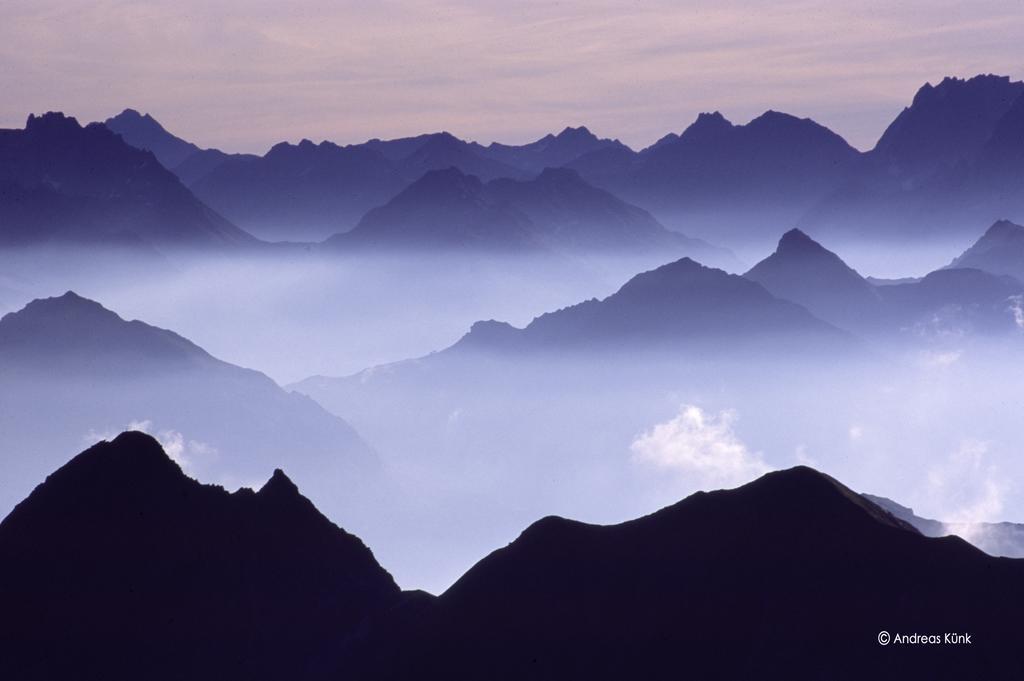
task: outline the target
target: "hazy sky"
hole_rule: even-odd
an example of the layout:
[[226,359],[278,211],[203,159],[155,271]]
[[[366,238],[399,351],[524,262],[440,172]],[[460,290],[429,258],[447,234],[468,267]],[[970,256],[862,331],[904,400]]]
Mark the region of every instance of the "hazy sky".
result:
[[700,111],[719,110],[736,123],[771,108],[814,118],[862,149],[870,146],[923,82],[988,72],[1024,76],[1024,3],[1019,0],[936,0],[835,2],[787,0],[637,2],[596,0],[472,2],[393,0],[366,2],[158,0],[147,1],[4,0],[0,36],[0,127],[21,127],[28,112],[62,110],[85,120],[103,119],[127,106],[150,112],[172,131],[204,146],[262,152],[277,140],[328,139],[344,143],[446,129],[468,139],[524,142],[569,125],[585,124],[602,136],[617,137],[638,148],[671,131],[681,131]]

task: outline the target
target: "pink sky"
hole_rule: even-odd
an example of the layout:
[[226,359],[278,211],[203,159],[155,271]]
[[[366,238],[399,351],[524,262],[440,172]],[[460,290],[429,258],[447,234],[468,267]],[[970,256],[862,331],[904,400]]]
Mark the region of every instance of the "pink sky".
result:
[[770,108],[816,119],[861,148],[869,148],[921,84],[949,75],[968,76],[988,71],[1020,78],[1024,73],[1024,4],[1018,0],[812,2],[803,0],[691,2],[606,2],[602,0],[467,2],[392,0],[368,2],[139,0],[5,0],[0,35],[0,127],[21,127],[28,113],[60,109],[83,120],[100,120],[128,106],[152,113],[172,131],[203,146],[260,153],[279,140],[328,139],[342,143],[446,129],[464,138],[522,143],[569,125],[581,125],[639,148],[670,131],[682,131],[700,111],[719,110],[734,122],[744,122]]

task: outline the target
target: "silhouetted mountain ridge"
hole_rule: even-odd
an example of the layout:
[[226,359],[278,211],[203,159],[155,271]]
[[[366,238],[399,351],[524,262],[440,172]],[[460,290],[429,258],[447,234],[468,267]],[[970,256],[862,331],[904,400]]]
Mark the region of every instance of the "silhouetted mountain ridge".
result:
[[256,244],[256,240],[206,207],[149,153],[130,146],[101,123],[81,127],[75,119],[53,112],[40,116],[30,116],[23,130],[0,130],[0,242],[8,246],[50,242],[88,244],[104,243],[113,239],[135,239],[162,247],[220,247]]
[[305,679],[310,662],[352,636],[368,615],[396,603],[400,591],[362,542],[325,519],[280,470],[256,493],[246,489],[232,493],[188,479],[152,438],[140,433],[126,433],[84,451],[49,477],[0,524],[0,592],[5,605],[0,624],[5,651],[0,660],[0,672],[5,678],[42,679],[72,676],[84,679],[145,677],[155,679],[210,677],[267,679],[288,676]]
[[[957,538],[932,539],[825,475],[800,467],[770,474],[735,490],[699,493],[648,516],[613,526],[598,526],[552,517],[535,523],[510,544],[483,559],[437,599],[387,619],[376,630],[356,669],[368,679],[398,679],[413,674],[459,679],[475,678],[484,667],[493,678],[677,679],[682,672],[700,678],[740,679],[754,670],[761,675],[799,679],[920,678],[958,679],[981,667],[993,678],[1010,679],[1024,670],[1024,664],[1012,647],[1022,636],[1013,624],[1015,610],[1024,600],[1024,563],[988,557]],[[933,646],[925,653],[904,645],[879,646],[878,631],[894,633],[970,632],[972,646]]]

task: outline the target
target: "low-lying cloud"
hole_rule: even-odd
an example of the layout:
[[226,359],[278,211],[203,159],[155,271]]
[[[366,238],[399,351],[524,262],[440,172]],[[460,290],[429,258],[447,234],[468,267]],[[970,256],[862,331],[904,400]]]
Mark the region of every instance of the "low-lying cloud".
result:
[[737,419],[736,411],[726,410],[712,415],[696,405],[683,405],[676,416],[670,420],[656,425],[636,438],[630,446],[635,463],[674,472],[696,488],[710,488],[733,487],[747,482],[771,470],[758,452],[753,452],[734,434],[733,425]]

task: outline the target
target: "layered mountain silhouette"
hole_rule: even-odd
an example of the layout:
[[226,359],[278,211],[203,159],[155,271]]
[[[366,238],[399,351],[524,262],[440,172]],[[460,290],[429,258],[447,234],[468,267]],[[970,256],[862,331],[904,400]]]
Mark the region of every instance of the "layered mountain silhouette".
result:
[[383,206],[370,210],[352,231],[331,238],[326,246],[340,249],[372,246],[385,249],[458,248],[473,250],[524,251],[547,249],[572,253],[582,252],[635,253],[639,252],[692,253],[725,260],[728,252],[666,229],[647,212],[585,182],[574,170],[548,168],[531,180],[498,179],[487,182],[454,167],[429,172]]
[[775,296],[801,304],[820,318],[845,328],[860,329],[876,325],[883,313],[880,295],[872,285],[834,253],[823,247],[800,230],[794,229],[783,234],[774,253],[754,266],[743,276],[759,283]]
[[959,337],[980,334],[994,334],[1017,333],[1021,328],[1022,302],[1024,294],[1024,284],[1011,277],[995,275],[981,270],[968,268],[940,269],[915,282],[883,286],[877,288],[891,316],[899,326],[900,330],[913,336],[940,337]]
[[586,154],[602,151],[630,151],[626,146],[617,140],[599,138],[585,127],[567,127],[557,135],[549,134],[534,142],[523,145],[508,145],[495,142],[480,148],[479,153],[508,165],[530,173],[539,173],[545,169],[563,166]]
[[[533,524],[513,542],[482,560],[439,598],[402,610],[378,624],[357,669],[361,678],[496,678],[678,679],[681,674],[697,678],[736,679],[754,674],[772,678],[812,679],[912,678],[955,679],[970,677],[983,668],[987,678],[1012,679],[1024,672],[1016,613],[1024,601],[1024,563],[989,557],[958,538],[932,539],[823,474],[801,467],[767,475],[736,490],[699,493],[649,516],[614,526],[595,526],[551,516]],[[892,635],[971,633],[971,645],[915,645],[893,642]],[[890,646],[879,645],[879,631],[889,632]]]
[[91,244],[150,244],[162,247],[233,247],[253,244],[257,241],[202,203],[169,171],[164,168],[152,153],[133,148],[102,124],[91,124],[83,128],[76,120],[59,113],[30,116],[23,130],[0,130],[0,244],[7,246],[47,243]]
[[1008,275],[1024,281],[1024,227],[1006,220],[1000,220],[995,223],[969,248],[951,263],[950,268],[974,268],[998,275]]
[[235,221],[263,237],[274,240],[315,241],[348,228],[369,209],[386,201],[406,186],[408,180],[395,165],[374,149],[363,146],[339,146],[329,142],[317,144],[305,139],[298,144],[279,143],[261,157],[228,158],[190,185],[197,195]]
[[649,349],[674,352],[696,351],[714,353],[745,349],[751,353],[823,350],[852,352],[858,344],[852,337],[814,316],[801,306],[775,297],[756,282],[684,258],[633,277],[614,294],[602,300],[593,299],[539,316],[523,329],[480,322],[453,347],[452,351],[489,349],[500,350],[561,351],[586,349],[626,352]]
[[[959,258],[948,268],[934,272],[920,279],[874,285],[844,263],[839,256],[828,250],[799,230],[794,229],[783,235],[775,252],[743,275],[761,284],[774,295],[803,305],[817,316],[838,326],[865,335],[889,335],[909,332],[911,336],[1003,332],[1017,330],[1016,312],[1024,285],[1012,278],[993,274],[972,266],[972,258]],[[982,254],[994,243],[1013,238],[1013,227],[996,226],[988,246],[981,246],[973,253]]]
[[453,167],[448,169],[428,172],[386,204],[368,212],[350,232],[334,236],[324,243],[327,248],[347,249],[372,247],[402,250],[450,249],[513,251],[539,250],[540,243],[532,229],[532,223],[526,215],[509,204],[491,201],[486,195],[485,186],[479,178]]
[[[481,560],[441,596],[401,592],[364,543],[327,521],[279,469],[258,492],[204,486],[185,476],[150,436],[126,433],[90,448],[52,474],[0,524],[0,590],[5,606],[0,622],[0,672],[6,678],[158,679],[187,678],[319,679],[496,678],[677,679],[681,669],[700,678],[738,679],[751,673],[797,679],[926,678],[1018,678],[1024,672],[1018,614],[1024,603],[1024,562],[986,555],[957,537],[928,538],[905,520],[825,475],[804,466],[769,474],[738,489],[698,493],[646,517],[606,527],[550,516],[531,525],[516,540]],[[935,643],[908,643],[898,636],[939,637]]]
[[760,234],[791,223],[801,216],[821,195],[836,186],[859,155],[841,137],[813,121],[770,110],[744,125],[733,125],[719,113],[703,114],[681,134],[667,136],[642,152],[626,153],[620,149],[601,149],[567,164],[588,180],[646,208],[665,219],[677,223],[703,237],[736,238]]
[[141,149],[151,151],[165,168],[172,170],[188,158],[201,151],[200,147],[170,133],[155,119],[147,113],[143,114],[131,108],[127,108],[117,115],[104,120],[105,126],[122,137],[129,145]]
[[924,535],[930,537],[941,537],[955,534],[968,540],[972,544],[990,555],[1017,558],[1024,558],[1024,525],[1007,522],[990,523],[986,522],[947,522],[921,517],[915,514],[913,509],[902,505],[888,498],[865,494],[868,500],[913,526]]
[[6,679],[180,679],[187,678],[304,679],[323,654],[335,655],[371,615],[394,605],[400,598],[399,588],[362,542],[324,518],[280,469],[256,492],[246,488],[233,493],[189,479],[151,436],[129,431],[86,450],[49,476],[0,525],[0,676]]
[[152,152],[164,167],[172,171],[188,186],[228,159],[256,158],[247,154],[229,154],[217,149],[204,149],[169,132],[155,119],[149,113],[143,114],[129,108],[119,114],[104,121],[104,125],[119,135],[131,146]]
[[1020,134],[1024,121],[1024,83],[993,75],[983,75],[968,79],[947,78],[935,86],[926,83],[915,96],[912,103],[889,126],[874,149],[865,154],[847,180],[826,197],[802,219],[802,224],[852,237],[888,238],[898,240],[961,233],[975,223],[988,224],[1001,217],[1020,217],[1024,206],[1019,190],[1024,173],[1024,138]]
[[209,480],[238,483],[264,477],[287,457],[294,474],[314,492],[323,492],[321,480],[333,475],[334,485],[358,485],[376,476],[376,458],[371,449],[345,421],[328,413],[309,398],[285,391],[265,375],[223,362],[177,334],[136,321],[126,321],[95,302],[69,292],[61,297],[37,300],[0,319],[0,420],[3,480],[0,508],[7,508],[66,453],[99,434],[120,430],[131,423],[142,423],[166,441],[174,443],[177,457],[190,472]]

